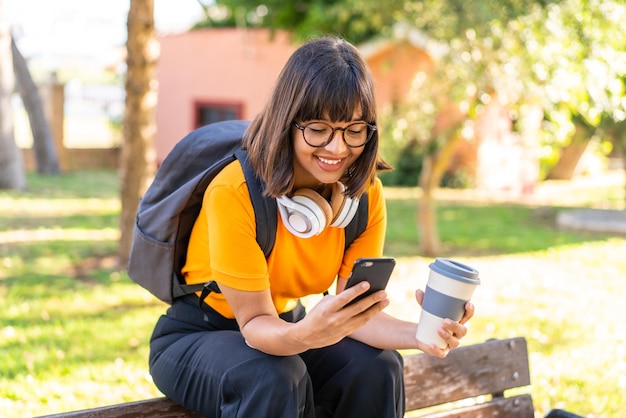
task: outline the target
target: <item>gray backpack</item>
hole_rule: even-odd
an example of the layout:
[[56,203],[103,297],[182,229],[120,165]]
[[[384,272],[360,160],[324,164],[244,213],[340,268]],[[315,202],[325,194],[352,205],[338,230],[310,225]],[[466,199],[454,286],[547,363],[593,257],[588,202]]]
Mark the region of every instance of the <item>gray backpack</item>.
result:
[[[241,148],[242,138],[250,121],[232,120],[207,125],[191,132],[174,147],[160,166],[152,183],[139,203],[127,270],[130,278],[164,302],[171,304],[176,298],[200,291],[210,284],[205,283],[190,285],[186,284],[181,271],[185,263],[190,234],[201,207],[204,193],[212,179],[227,165],[236,159],[241,162],[255,213],[257,241],[267,259],[273,248],[275,239],[278,213],[275,198],[263,196],[264,186],[249,164],[246,151]],[[356,216],[345,229],[346,239],[346,249],[367,227],[368,209],[367,195],[365,193],[361,198]],[[211,290],[217,291],[216,287],[212,285]]]

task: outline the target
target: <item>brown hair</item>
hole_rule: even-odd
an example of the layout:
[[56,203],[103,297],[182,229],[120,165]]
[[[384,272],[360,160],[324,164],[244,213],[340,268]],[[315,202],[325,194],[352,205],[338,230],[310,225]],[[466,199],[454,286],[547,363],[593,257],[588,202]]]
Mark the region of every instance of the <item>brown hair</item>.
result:
[[[280,74],[273,91],[264,109],[252,122],[244,138],[244,146],[248,151],[250,162],[266,186],[265,194],[276,197],[288,194],[293,188],[293,149],[291,130],[293,122],[329,118],[332,122],[352,120],[354,111],[358,108],[361,112],[361,119],[376,126],[376,108],[372,76],[367,65],[359,51],[347,41],[334,37],[323,37],[309,41],[296,50],[289,59]],[[352,197],[359,197],[374,180],[377,172],[392,169],[380,156],[378,150],[378,132],[374,131],[370,140],[366,143],[363,152],[348,171],[348,175],[342,181],[346,187],[346,194]]]

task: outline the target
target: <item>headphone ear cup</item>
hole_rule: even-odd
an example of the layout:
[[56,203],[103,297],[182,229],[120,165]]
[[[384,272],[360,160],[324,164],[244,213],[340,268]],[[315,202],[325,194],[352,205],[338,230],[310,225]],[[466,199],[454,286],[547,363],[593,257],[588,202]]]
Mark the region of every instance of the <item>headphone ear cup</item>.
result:
[[333,223],[337,220],[338,216],[344,208],[346,199],[345,195],[343,194],[345,190],[345,186],[339,182],[337,182],[332,185],[331,189],[331,193],[330,204],[332,211],[333,215],[332,222]]
[[305,197],[299,197],[291,198],[283,196],[276,199],[277,206],[285,227],[295,236],[303,238],[308,238],[318,234],[325,228],[325,220],[324,215],[319,208],[310,208],[314,206],[311,201],[304,203]]
[[333,209],[323,196],[311,189],[303,188],[295,191],[292,200],[295,200],[304,205],[311,210],[315,212],[318,210],[322,212],[325,222],[319,222],[323,224],[322,230],[323,229],[332,222],[334,215]]
[[296,190],[291,198],[284,196],[275,199],[284,225],[293,235],[303,238],[307,238],[319,234],[328,226],[340,228],[345,228],[356,214],[360,199],[353,199],[344,195],[345,187],[341,182],[332,183],[330,204],[322,195],[313,190],[305,188]]
[[336,220],[330,225],[338,228],[343,228],[347,227],[354,217],[357,212],[359,205],[359,199],[354,199],[347,197],[345,202],[340,213],[336,216]]
[[332,227],[345,228],[350,222],[356,213],[358,206],[358,199],[353,199],[345,195],[345,187],[341,182],[337,182],[333,186],[331,198],[331,205],[334,215],[332,222],[330,224]]

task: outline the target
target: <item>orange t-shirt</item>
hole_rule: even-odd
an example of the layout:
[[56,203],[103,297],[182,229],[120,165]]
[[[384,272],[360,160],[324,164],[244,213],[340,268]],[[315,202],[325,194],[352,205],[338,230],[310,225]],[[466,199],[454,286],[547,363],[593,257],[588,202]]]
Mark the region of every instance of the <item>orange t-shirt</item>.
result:
[[[256,226],[254,212],[241,166],[237,160],[228,165],[211,181],[204,195],[202,208],[192,230],[183,273],[188,284],[203,283],[213,280],[233,288],[246,291],[261,291],[269,288],[277,313],[283,313],[294,308],[299,298],[312,294],[322,293],[330,287],[337,276],[348,277],[355,260],[362,257],[382,257],[386,225],[386,210],[382,190],[382,184],[378,178],[368,191],[369,212],[367,228],[344,253],[345,233],[343,228],[327,227],[321,234],[308,238],[299,238],[289,232],[284,225],[279,214],[275,244],[267,260],[256,240]],[[211,293],[205,302],[225,317],[234,318],[233,312],[221,294]]]

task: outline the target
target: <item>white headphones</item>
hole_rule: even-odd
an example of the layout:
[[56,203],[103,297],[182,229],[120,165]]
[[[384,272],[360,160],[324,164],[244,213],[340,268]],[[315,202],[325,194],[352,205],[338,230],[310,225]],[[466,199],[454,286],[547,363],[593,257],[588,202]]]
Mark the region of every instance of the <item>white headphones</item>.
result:
[[332,185],[330,203],[318,193],[311,189],[297,189],[292,197],[282,196],[276,199],[277,204],[283,223],[290,232],[296,236],[303,238],[308,238],[319,234],[328,226],[344,228],[350,223],[358,209],[359,199],[353,199],[344,195],[345,187],[342,183],[338,182]]

